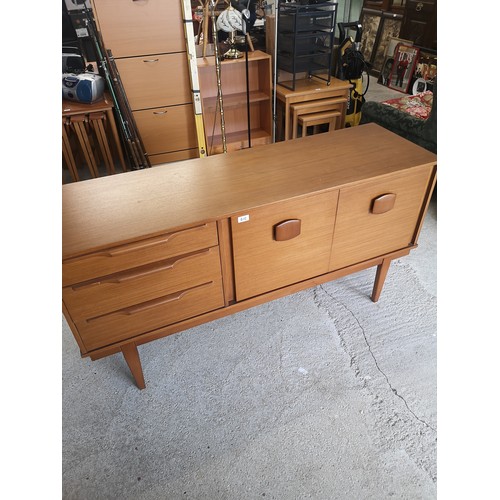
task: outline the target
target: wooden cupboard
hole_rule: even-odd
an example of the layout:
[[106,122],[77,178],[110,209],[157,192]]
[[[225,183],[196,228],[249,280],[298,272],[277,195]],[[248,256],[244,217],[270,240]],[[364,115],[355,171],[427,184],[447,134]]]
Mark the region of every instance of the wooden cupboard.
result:
[[142,140],[150,161],[154,165],[165,162],[198,157],[198,143],[189,72],[188,60],[180,0],[145,0],[122,2],[118,5],[115,0],[92,0],[94,16],[106,49],[111,50]]
[[437,0],[407,0],[405,7],[403,23],[401,29],[400,36],[412,40],[414,44],[424,49],[429,49],[432,51],[437,51]]
[[[334,190],[325,193],[310,195],[302,198],[283,201],[239,213],[231,217],[231,224],[236,292],[236,299],[241,300],[306,279],[310,277],[323,274],[328,271],[333,234],[338,191]],[[277,232],[284,225],[293,221],[300,221],[300,227],[288,237],[279,239]]]
[[371,300],[378,301],[391,260],[406,255],[415,247],[435,182],[436,155],[374,124],[360,126],[205,158],[71,184],[63,185],[63,311],[83,355],[95,360],[122,351],[140,389],[146,387],[137,346],[150,341],[336,278],[374,266],[378,266]]

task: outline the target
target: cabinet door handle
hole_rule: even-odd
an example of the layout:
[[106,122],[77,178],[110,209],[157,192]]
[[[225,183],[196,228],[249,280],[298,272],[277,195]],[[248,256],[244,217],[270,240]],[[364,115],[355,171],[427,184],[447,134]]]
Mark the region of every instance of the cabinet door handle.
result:
[[423,7],[423,3],[421,2],[419,2],[416,6],[416,12],[420,12],[421,11]]
[[387,212],[394,207],[396,198],[396,194],[392,193],[388,193],[379,196],[375,198],[372,202],[371,213],[376,214],[382,214]]
[[274,227],[274,239],[277,241],[286,241],[294,238],[300,235],[301,231],[301,219],[290,219],[277,224]]
[[155,63],[159,61],[158,57],[157,59],[153,59],[143,60],[144,63]]

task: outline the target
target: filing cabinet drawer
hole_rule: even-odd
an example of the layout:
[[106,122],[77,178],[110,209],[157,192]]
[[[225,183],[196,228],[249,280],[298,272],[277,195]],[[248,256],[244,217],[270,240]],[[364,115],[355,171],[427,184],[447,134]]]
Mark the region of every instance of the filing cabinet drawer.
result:
[[218,247],[213,247],[182,255],[144,266],[135,268],[67,287],[63,288],[63,299],[74,321],[84,318],[95,317],[116,310],[144,302],[204,283],[221,279],[220,262]]
[[152,166],[159,165],[165,163],[169,163],[186,160],[188,159],[199,158],[200,156],[198,149],[189,149],[185,150],[166,153],[162,153],[154,155],[149,155],[149,159]]
[[222,283],[220,279],[211,281],[192,287],[183,289],[161,297],[102,315],[75,322],[86,349],[90,351],[165,326],[224,306]]
[[102,276],[106,276],[118,272],[190,252],[218,245],[217,230],[215,222],[211,222],[183,230],[165,234],[157,237],[111,248],[102,251],[89,254],[84,256],[63,261],[63,286],[71,285]]
[[181,104],[192,103],[191,87],[185,53],[168,54],[136,57],[116,60],[116,64],[127,95],[128,100],[132,110],[136,110]]
[[94,0],[95,12],[101,33],[103,34],[104,44],[106,48],[111,50],[114,58],[150,54],[157,54],[171,52],[186,52],[181,6],[180,2],[176,0],[130,0],[117,3],[116,0]]
[[197,147],[197,139],[193,108],[192,104],[171,106],[154,109],[138,111],[133,112],[134,117],[146,150],[150,155],[167,152],[188,149]]

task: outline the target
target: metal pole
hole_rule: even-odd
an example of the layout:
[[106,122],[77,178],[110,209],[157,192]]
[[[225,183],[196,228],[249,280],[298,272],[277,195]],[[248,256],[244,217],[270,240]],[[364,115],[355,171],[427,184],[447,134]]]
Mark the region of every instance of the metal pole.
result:
[[217,31],[215,15],[215,1],[211,0],[212,21],[212,25],[214,45],[214,50],[216,73],[219,106],[220,106],[221,133],[222,141],[223,152],[227,154],[227,149],[225,128],[225,124],[223,104],[223,100],[221,80],[221,62],[219,56]]

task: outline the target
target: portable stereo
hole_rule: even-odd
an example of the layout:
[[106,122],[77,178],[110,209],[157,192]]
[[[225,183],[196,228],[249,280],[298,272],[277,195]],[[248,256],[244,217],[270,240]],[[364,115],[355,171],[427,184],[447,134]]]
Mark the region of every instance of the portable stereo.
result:
[[62,52],[62,73],[81,73],[85,72],[85,64],[84,60],[82,56],[76,52],[72,53],[68,53]]
[[90,104],[101,99],[103,96],[105,85],[102,77],[93,73],[83,73],[81,74],[65,73],[62,76],[62,96],[66,99]]

